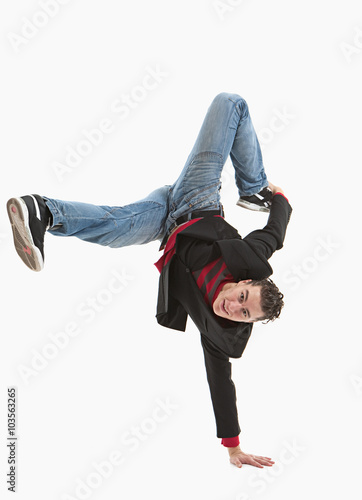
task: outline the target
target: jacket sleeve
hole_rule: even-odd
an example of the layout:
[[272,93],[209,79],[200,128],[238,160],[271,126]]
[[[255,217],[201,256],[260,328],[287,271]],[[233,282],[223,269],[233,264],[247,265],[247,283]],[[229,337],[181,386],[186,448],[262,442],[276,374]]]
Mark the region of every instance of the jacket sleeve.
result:
[[217,433],[217,438],[226,438],[238,436],[240,431],[236,401],[237,401],[235,387],[231,377],[231,364],[229,361],[229,357],[215,349],[212,344],[205,335],[201,334],[201,343],[203,348],[207,378],[209,386],[216,423]]
[[292,212],[292,208],[286,198],[280,194],[274,195],[267,224],[263,229],[253,231],[244,238],[244,242],[247,242],[257,254],[261,255],[268,260],[276,250],[282,249],[290,217]]

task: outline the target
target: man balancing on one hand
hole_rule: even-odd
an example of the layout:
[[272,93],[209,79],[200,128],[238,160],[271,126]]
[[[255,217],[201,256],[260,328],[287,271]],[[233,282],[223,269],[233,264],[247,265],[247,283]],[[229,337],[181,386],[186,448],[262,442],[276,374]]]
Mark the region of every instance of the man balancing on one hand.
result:
[[[268,181],[264,169],[260,147],[245,100],[237,94],[220,93],[212,101],[194,146],[179,177],[174,184],[162,186],[140,201],[124,206],[113,207],[66,201],[32,195],[9,199],[7,206],[17,252],[26,265],[35,271],[41,271],[44,263],[44,236],[46,231],[56,236],[76,236],[82,240],[116,248],[147,243],[156,240],[161,242],[162,257],[155,264],[160,273],[156,319],[160,325],[184,332],[188,315],[199,329],[216,423],[217,435],[228,449],[231,463],[239,467],[246,463],[257,467],[270,466],[274,463],[270,458],[248,454],[240,449],[238,416],[235,387],[231,377],[231,365],[229,358],[240,358],[250,337],[254,321],[278,319],[283,305],[283,295],[269,278],[273,271],[268,262],[274,251],[282,248],[292,209],[281,188],[275,186]],[[237,204],[244,208],[270,213],[266,227],[253,231],[243,239],[234,228],[225,221],[222,205],[220,201],[221,173],[229,153],[235,170],[235,178],[240,197]]]

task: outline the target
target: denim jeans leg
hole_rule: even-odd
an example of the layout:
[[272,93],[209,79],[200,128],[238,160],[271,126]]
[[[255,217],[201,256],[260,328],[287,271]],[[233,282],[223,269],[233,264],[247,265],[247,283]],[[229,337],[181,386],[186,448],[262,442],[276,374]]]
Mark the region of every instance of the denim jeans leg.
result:
[[237,95],[231,95],[227,98],[235,103],[236,110],[240,116],[240,120],[236,132],[230,152],[230,156],[235,172],[235,178],[238,191],[240,196],[256,194],[269,184],[264,168],[262,154],[260,146],[250,115],[249,109],[245,100]]
[[168,201],[170,186],[164,186],[152,192],[145,198],[129,205],[121,206],[94,205],[86,203],[60,200],[44,197],[46,204],[53,216],[53,226],[47,231],[57,236],[75,236],[85,241],[115,248],[126,246],[144,244],[156,240],[162,240],[165,229],[165,223],[168,212]]
[[229,153],[235,170],[235,179],[240,196],[254,194],[269,184],[264,169],[260,147],[251,119],[246,101],[237,94],[220,93],[213,100],[208,110],[194,146],[179,177],[172,187],[170,221],[193,210],[217,208],[220,204],[220,180],[222,169],[229,155]]

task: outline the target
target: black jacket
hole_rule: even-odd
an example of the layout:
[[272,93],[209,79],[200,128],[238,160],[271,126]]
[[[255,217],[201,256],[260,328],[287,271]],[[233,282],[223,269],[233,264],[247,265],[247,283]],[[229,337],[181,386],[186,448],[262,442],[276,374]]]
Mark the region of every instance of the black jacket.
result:
[[207,375],[215,415],[218,437],[234,437],[240,433],[237,410],[235,386],[231,378],[231,365],[229,358],[240,358],[246,346],[252,330],[252,324],[235,322],[216,316],[210,307],[206,303],[192,275],[192,271],[198,270],[222,255],[228,269],[236,281],[247,279],[263,279],[271,275],[273,271],[268,261],[274,251],[282,248],[292,208],[282,195],[274,195],[267,225],[262,229],[253,231],[242,239],[238,232],[221,217],[205,217],[191,225],[177,235],[175,254],[162,270],[159,281],[159,288],[156,319],[160,325],[180,331],[185,331],[188,314],[200,331]]

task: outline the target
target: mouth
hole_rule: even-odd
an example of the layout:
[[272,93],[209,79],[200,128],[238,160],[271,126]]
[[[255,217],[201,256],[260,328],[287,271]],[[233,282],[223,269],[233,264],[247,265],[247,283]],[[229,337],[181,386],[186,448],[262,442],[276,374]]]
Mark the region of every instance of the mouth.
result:
[[221,307],[220,305],[222,311],[226,313],[228,316],[229,314],[225,306],[225,298],[224,300],[221,305]]

